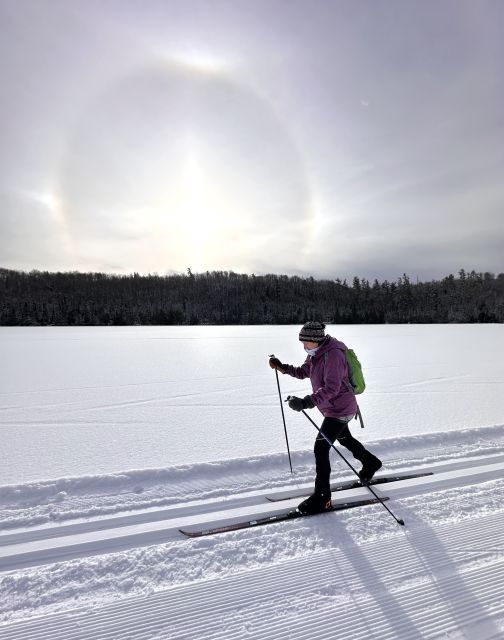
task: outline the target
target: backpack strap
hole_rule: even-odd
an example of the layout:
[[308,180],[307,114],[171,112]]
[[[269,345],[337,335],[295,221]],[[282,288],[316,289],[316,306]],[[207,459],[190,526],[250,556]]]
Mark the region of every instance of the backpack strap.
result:
[[[360,424],[361,428],[364,428],[364,424],[362,416],[359,406],[357,402],[357,411],[355,415],[355,419],[359,419]],[[349,380],[348,375],[347,378],[343,378],[343,382],[347,388],[355,397],[355,393],[353,388]],[[324,355],[324,361],[326,364],[328,357],[328,351]],[[348,362],[347,364],[347,372],[348,370]]]
[[355,416],[355,419],[359,418],[361,428],[364,428],[364,424],[361,412],[358,403],[357,405],[357,412]]

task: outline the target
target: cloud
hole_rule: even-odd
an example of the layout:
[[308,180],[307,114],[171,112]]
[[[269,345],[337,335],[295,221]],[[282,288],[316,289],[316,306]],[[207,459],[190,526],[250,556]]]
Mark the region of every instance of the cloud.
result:
[[64,264],[71,268],[129,268],[140,271],[227,269],[342,276],[392,277],[405,271],[440,275],[443,269],[473,268],[499,270],[502,236],[504,95],[502,22],[504,6],[485,2],[485,10],[467,1],[441,3],[434,13],[423,3],[310,3],[211,3],[187,2],[180,5],[153,0],[148,11],[133,1],[73,5],[28,1],[7,8],[0,39],[4,95],[1,110],[0,186],[9,193],[21,185],[40,196],[38,202],[9,196],[0,210],[2,259],[14,265],[44,268]]

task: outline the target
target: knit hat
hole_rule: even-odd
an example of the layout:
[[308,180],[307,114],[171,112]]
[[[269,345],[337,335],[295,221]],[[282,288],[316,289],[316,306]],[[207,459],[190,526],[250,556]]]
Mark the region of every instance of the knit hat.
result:
[[325,324],[315,321],[308,321],[302,328],[299,334],[299,340],[303,342],[309,342],[320,343],[324,341],[325,337]]

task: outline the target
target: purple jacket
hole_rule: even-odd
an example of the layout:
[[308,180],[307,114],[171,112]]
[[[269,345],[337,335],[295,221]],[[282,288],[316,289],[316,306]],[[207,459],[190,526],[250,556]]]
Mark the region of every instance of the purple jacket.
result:
[[351,415],[357,413],[357,404],[355,396],[349,387],[347,362],[343,351],[347,349],[346,345],[328,335],[314,356],[308,355],[302,367],[296,367],[292,365],[286,365],[285,373],[299,379],[310,378],[313,390],[311,397],[315,405],[325,417],[332,417],[337,418]]

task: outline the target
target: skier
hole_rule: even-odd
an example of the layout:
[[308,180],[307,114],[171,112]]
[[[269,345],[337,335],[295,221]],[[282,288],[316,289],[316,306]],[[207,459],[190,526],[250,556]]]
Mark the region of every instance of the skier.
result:
[[[307,357],[303,365],[299,367],[284,364],[277,358],[271,357],[269,361],[270,367],[298,379],[310,378],[313,393],[302,398],[292,396],[289,401],[289,407],[296,411],[317,407],[324,416],[321,430],[332,443],[336,440],[353,454],[363,465],[358,475],[363,483],[369,482],[374,475],[382,466],[382,462],[351,435],[348,423],[357,413],[357,403],[348,378],[348,368],[344,351],[346,347],[343,343],[325,333],[325,324],[315,321],[309,321],[303,326],[299,334],[299,339],[303,344]],[[299,505],[298,509],[301,513],[310,514],[331,510],[330,474],[331,470],[329,456],[331,446],[319,433],[315,441],[314,449],[316,468],[316,475],[314,493]]]

